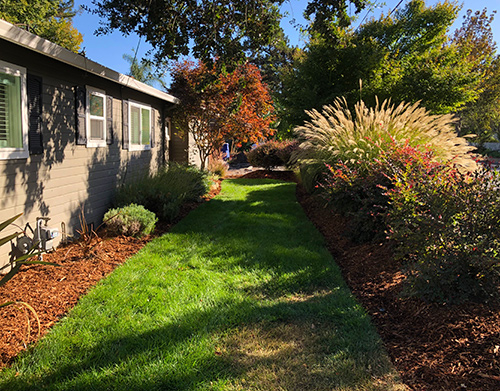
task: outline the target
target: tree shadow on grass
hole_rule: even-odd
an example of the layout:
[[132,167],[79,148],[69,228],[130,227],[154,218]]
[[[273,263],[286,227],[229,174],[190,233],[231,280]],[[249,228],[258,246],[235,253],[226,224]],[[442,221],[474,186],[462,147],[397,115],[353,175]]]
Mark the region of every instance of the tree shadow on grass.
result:
[[[350,336],[356,329],[365,330],[368,320],[361,308],[341,290],[334,290],[317,297],[313,297],[303,300],[290,300],[263,306],[250,303],[216,302],[211,309],[193,311],[175,322],[149,331],[124,333],[120,338],[104,339],[97,346],[90,348],[74,346],[72,354],[77,358],[74,362],[61,365],[55,362],[52,368],[46,373],[32,377],[23,376],[12,378],[1,387],[6,390],[42,390],[47,389],[70,390],[194,390],[210,388],[210,384],[235,381],[244,378],[258,366],[269,365],[269,354],[253,361],[251,368],[242,359],[234,356],[231,351],[220,351],[220,345],[226,343],[220,336],[228,333],[233,336],[238,333],[238,327],[244,324],[246,329],[261,328],[271,329],[285,325],[300,324],[303,331],[316,332],[314,339],[321,344],[317,346],[323,359],[331,360],[327,367],[332,371],[318,375],[319,366],[301,368],[304,375],[319,376],[330,381],[330,387],[336,383],[332,375],[337,371],[350,371],[357,372],[351,384],[343,384],[353,387],[373,376],[381,376],[388,372],[386,363],[377,364],[381,358],[377,352],[379,346],[374,334],[363,333],[354,337]],[[284,353],[297,356],[303,355],[308,347],[296,346],[291,349],[287,346],[272,362],[280,362]],[[189,346],[193,341],[208,347],[200,352],[192,351]],[[327,334],[329,338],[324,338],[321,334]]]
[[[355,389],[370,384],[372,377],[384,377],[392,373],[368,316],[350,294],[330,256],[324,248],[322,239],[299,210],[288,192],[295,192],[289,184],[273,184],[275,190],[284,192],[278,206],[265,189],[252,191],[244,200],[214,200],[191,214],[169,234],[159,239],[143,250],[147,260],[150,253],[168,261],[175,251],[182,252],[175,264],[168,262],[163,272],[186,270],[182,278],[189,279],[201,269],[220,274],[255,272],[265,274],[266,278],[241,285],[230,283],[226,288],[235,294],[205,304],[193,297],[192,309],[166,317],[158,315],[145,331],[136,320],[133,326],[115,333],[92,328],[96,342],[91,347],[75,343],[65,352],[74,358],[63,357],[42,374],[12,376],[0,385],[4,390],[35,390],[39,389],[76,390],[168,390],[233,389],[250,389],[245,379],[260,383],[252,386],[256,389],[284,389],[297,390],[307,389],[324,390],[339,386]],[[20,361],[19,372],[31,366],[30,362],[39,350],[47,349],[47,336],[32,357],[29,353]],[[174,237],[185,246],[179,249],[167,245]],[[148,311],[146,302],[143,308],[135,308],[131,316],[140,317],[142,310]],[[162,305],[162,294],[150,297],[154,305]],[[217,222],[222,210],[228,213],[222,226]],[[82,316],[77,320],[83,324],[90,321]],[[129,307],[137,299],[129,296]],[[277,381],[291,371],[286,380]],[[117,327],[110,319],[109,328]],[[197,241],[192,247],[188,240]],[[145,272],[160,273],[155,269]],[[257,345],[249,344],[254,339]]]

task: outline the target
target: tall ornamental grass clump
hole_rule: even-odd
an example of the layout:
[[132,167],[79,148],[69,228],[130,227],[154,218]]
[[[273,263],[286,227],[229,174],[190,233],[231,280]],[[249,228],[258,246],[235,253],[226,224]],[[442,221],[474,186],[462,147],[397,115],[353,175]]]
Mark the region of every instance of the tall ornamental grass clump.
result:
[[469,152],[475,148],[468,144],[465,138],[457,136],[454,129],[454,118],[450,115],[432,115],[418,104],[401,103],[397,107],[386,100],[381,104],[377,101],[376,107],[368,108],[363,101],[356,103],[353,114],[348,107],[346,100],[338,98],[333,104],[324,106],[322,113],[316,110],[306,111],[311,119],[294,130],[300,141],[299,149],[294,155],[294,160],[300,164],[302,182],[308,190],[312,191],[325,172],[325,163],[333,165],[340,160],[349,165],[354,165],[363,169],[364,165],[379,157],[383,146],[388,142],[405,143],[414,147],[424,146],[432,151],[435,161],[446,162],[452,160],[458,165],[468,170],[474,170],[477,164],[470,158]]
[[405,260],[407,278],[406,293],[436,302],[459,303],[466,301],[486,301],[499,298],[500,276],[500,186],[500,175],[495,171],[481,169],[471,173],[463,173],[450,165],[442,165],[430,171],[420,170],[410,166],[400,167],[391,176],[392,188],[387,190],[390,206],[387,215],[388,235],[396,244],[396,256]]
[[114,203],[116,207],[123,207],[133,203],[144,206],[148,210],[154,212],[159,219],[170,223],[178,214],[183,203],[197,201],[209,191],[212,182],[209,173],[205,171],[201,171],[195,167],[171,163],[166,168],[159,170],[156,174],[146,176],[133,182],[124,184],[117,190]]

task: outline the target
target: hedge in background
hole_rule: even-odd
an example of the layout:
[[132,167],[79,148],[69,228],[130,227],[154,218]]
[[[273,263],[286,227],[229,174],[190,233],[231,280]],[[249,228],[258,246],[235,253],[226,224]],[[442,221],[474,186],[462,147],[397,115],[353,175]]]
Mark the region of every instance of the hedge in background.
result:
[[252,166],[261,167],[268,169],[279,166],[289,166],[292,153],[298,148],[298,143],[295,141],[269,141],[259,145],[247,153],[247,159]]

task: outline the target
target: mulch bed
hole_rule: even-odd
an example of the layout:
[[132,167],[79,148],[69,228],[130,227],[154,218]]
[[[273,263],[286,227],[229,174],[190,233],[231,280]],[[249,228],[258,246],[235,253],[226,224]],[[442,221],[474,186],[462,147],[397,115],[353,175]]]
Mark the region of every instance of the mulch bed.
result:
[[[427,303],[416,299],[404,299],[400,297],[401,287],[404,276],[400,271],[402,266],[393,260],[390,244],[384,243],[358,245],[350,242],[344,235],[348,221],[324,208],[321,201],[307,194],[298,185],[297,197],[310,219],[324,235],[328,247],[343,271],[344,277],[353,292],[369,313],[378,329],[388,353],[406,385],[413,390],[500,390],[500,305],[471,304],[458,306],[446,306]],[[77,244],[71,244],[60,248],[55,252],[44,256],[44,260],[60,263],[62,267],[31,266],[25,268],[0,290],[0,303],[11,300],[20,300],[28,303],[35,308],[40,319],[42,335],[74,306],[80,296],[154,237],[168,231],[171,226],[162,226],[150,237],[139,239],[121,237],[115,238],[102,238],[93,250],[93,256],[84,257],[84,248]],[[26,317],[29,311],[11,306],[1,310],[0,317],[2,328],[0,339],[0,368],[10,364],[18,353],[24,349],[24,345],[36,341],[38,332],[35,318],[31,317],[31,330],[29,343],[26,336]],[[244,178],[270,178],[295,181],[293,173],[285,171],[261,171],[248,172]],[[184,209],[182,217],[198,205],[192,203]]]

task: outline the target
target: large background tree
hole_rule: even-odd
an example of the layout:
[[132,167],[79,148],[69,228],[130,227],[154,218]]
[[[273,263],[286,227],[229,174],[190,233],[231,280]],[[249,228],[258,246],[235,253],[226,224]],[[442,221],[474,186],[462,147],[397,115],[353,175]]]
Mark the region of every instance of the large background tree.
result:
[[488,14],[487,9],[474,12],[468,10],[461,28],[456,31],[453,38],[454,42],[461,48],[470,63],[474,64],[474,71],[482,75],[480,86],[480,94],[477,100],[469,103],[459,112],[460,120],[459,130],[461,134],[476,134],[477,138],[474,141],[480,144],[484,142],[498,140],[500,135],[500,59],[496,52],[497,47],[494,41],[491,26],[495,12]]
[[292,124],[300,125],[307,118],[303,110],[314,108],[319,109],[324,105],[331,103],[336,97],[345,96],[349,102],[355,102],[361,98],[369,104],[374,103],[375,95],[381,99],[390,98],[395,102],[406,101],[411,102],[422,101],[422,105],[434,113],[445,113],[454,112],[468,102],[474,101],[478,96],[481,73],[468,59],[468,55],[454,42],[450,42],[447,31],[457,17],[458,6],[447,1],[428,8],[423,0],[412,0],[392,15],[383,15],[377,20],[368,21],[356,30],[337,28],[336,39],[326,39],[324,34],[311,32],[310,40],[303,52],[296,57],[294,70],[284,73],[285,86],[280,101],[285,107],[285,113]]
[[220,71],[217,65],[208,65],[201,62],[184,61],[175,64],[172,71],[172,84],[169,92],[179,98],[181,102],[176,108],[173,114],[173,124],[176,132],[179,136],[184,137],[189,134],[194,142],[201,161],[201,169],[205,168],[208,158],[217,153],[226,140],[232,140],[237,143],[256,142],[272,135],[274,131],[270,127],[273,120],[273,103],[267,87],[262,81],[260,72],[256,66],[249,63],[238,66],[232,71]]
[[78,52],[83,39],[82,35],[78,31],[72,24],[72,19],[76,13],[74,9],[74,0],[2,0],[0,3],[0,18],[29,31],[39,36],[57,44],[73,52]]
[[[175,60],[184,55],[190,55],[207,63],[217,59],[219,64],[243,63],[247,57],[253,58],[264,48],[272,43],[282,30],[279,24],[281,17],[279,7],[285,0],[98,0],[92,0],[93,12],[102,18],[102,26],[98,32],[105,33],[118,30],[125,34],[134,32],[143,37],[152,45],[155,59],[159,62]],[[360,11],[367,2],[363,0],[334,0],[320,1],[312,0],[306,14],[315,20],[329,20],[336,19],[345,20],[347,5],[353,2]]]

